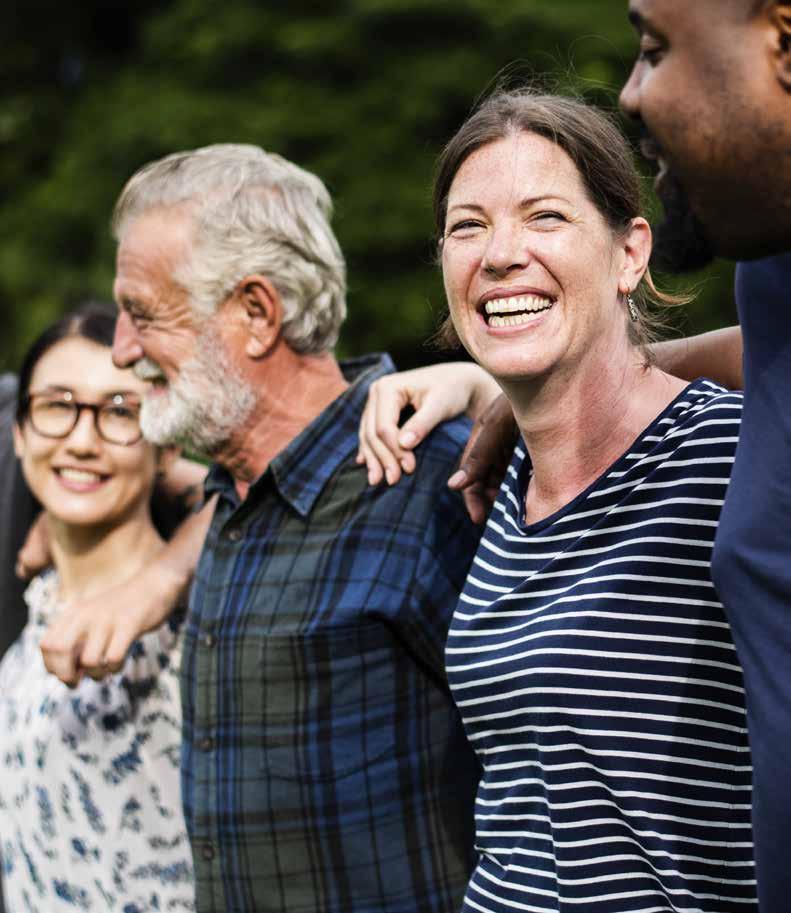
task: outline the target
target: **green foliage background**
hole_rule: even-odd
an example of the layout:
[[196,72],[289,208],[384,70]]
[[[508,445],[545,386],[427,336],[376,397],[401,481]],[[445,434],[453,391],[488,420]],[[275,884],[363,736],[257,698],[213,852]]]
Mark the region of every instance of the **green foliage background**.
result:
[[[110,296],[114,251],[108,228],[110,210],[124,181],[142,163],[172,151],[217,142],[252,142],[287,156],[322,176],[336,200],[336,228],[349,265],[349,319],[341,341],[342,354],[388,348],[403,368],[437,357],[424,344],[444,311],[441,284],[432,263],[430,189],[434,157],[482,92],[499,80],[542,80],[552,88],[573,89],[611,109],[637,47],[626,17],[626,0],[266,0],[140,0],[123,4],[97,0],[28,0],[3,5],[0,20],[4,43],[0,74],[4,97],[0,109],[0,368],[13,367],[27,343],[47,322],[88,295]],[[720,263],[694,279],[701,291],[682,328],[695,331],[734,322],[730,266]]]

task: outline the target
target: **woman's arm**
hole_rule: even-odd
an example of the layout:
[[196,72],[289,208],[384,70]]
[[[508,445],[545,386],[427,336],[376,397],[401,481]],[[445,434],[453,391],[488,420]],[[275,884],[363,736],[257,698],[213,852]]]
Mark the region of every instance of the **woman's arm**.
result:
[[[438,423],[465,412],[476,420],[456,473],[448,480],[451,487],[464,493],[470,517],[480,523],[490,507],[505,470],[516,435],[516,428],[510,406],[493,380],[479,367],[466,363],[451,363],[387,376],[373,384],[361,423],[358,462],[366,464],[370,484],[378,484],[384,477],[389,484],[395,484],[403,472],[411,473],[416,465],[411,451]],[[705,375],[735,390],[743,386],[741,329],[735,326],[682,339],[658,342],[651,347],[658,367],[687,381]],[[409,406],[416,411],[400,429],[398,423],[402,410]]]
[[[412,473],[415,467],[415,457],[411,451],[441,422],[464,414],[476,420],[500,393],[499,385],[482,369],[473,363],[451,362],[385,376],[372,383],[359,427],[360,443],[357,462],[367,465],[369,484],[376,485],[385,478],[390,485],[395,484],[403,472]],[[400,415],[407,406],[416,411],[403,425],[399,426]]]

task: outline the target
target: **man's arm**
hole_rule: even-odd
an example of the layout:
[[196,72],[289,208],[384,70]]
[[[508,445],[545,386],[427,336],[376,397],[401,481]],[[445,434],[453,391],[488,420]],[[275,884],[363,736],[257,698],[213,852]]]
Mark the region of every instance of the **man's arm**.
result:
[[742,358],[743,353],[741,329],[738,325],[685,338],[656,343],[650,348],[658,366],[668,373],[689,381],[702,377],[708,377],[731,389],[743,389]]
[[65,606],[62,614],[50,627],[41,639],[41,650],[47,669],[68,685],[75,686],[86,673],[97,680],[119,670],[132,643],[143,634],[161,625],[184,596],[193,575],[214,510],[215,499],[211,499],[199,512],[188,517],[181,525],[172,539],[164,545],[156,559],[133,578],[97,597],[83,601],[77,606]]

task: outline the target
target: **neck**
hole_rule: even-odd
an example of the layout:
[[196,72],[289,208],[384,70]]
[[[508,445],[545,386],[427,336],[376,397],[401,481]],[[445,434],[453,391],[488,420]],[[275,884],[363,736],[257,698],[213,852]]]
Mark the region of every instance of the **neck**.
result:
[[567,377],[556,374],[546,378],[502,384],[511,403],[531,460],[533,471],[526,497],[526,521],[533,524],[562,508],[593,483],[624,453],[643,431],[685,387],[684,382],[655,368],[644,366],[641,352],[629,348],[626,359],[602,359],[596,365],[576,370]]
[[249,378],[257,397],[256,406],[245,425],[214,458],[228,470],[234,478],[237,491],[241,498],[245,498],[250,485],[263,473],[273,459],[338,397],[349,387],[333,355],[301,355],[281,344],[260,366],[259,377]]
[[154,557],[163,543],[153,525],[147,505],[141,505],[136,514],[113,526],[80,526],[64,523],[48,513],[47,518],[53,563],[58,573],[61,597],[68,601],[96,596],[129,579]]

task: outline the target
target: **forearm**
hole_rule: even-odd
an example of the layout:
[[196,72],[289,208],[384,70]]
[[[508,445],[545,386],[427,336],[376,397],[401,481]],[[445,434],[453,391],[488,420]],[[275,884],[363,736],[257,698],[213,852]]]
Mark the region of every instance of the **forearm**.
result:
[[653,344],[651,350],[658,368],[683,379],[691,381],[699,377],[708,377],[731,389],[741,389],[743,385],[742,360],[742,337],[740,328],[735,326],[677,340],[671,340]]
[[216,499],[212,498],[197,512],[187,517],[170,540],[163,548],[156,562],[149,566],[149,570],[155,578],[154,583],[160,590],[164,599],[172,605],[176,604],[182,597],[190,583],[213,515]]

